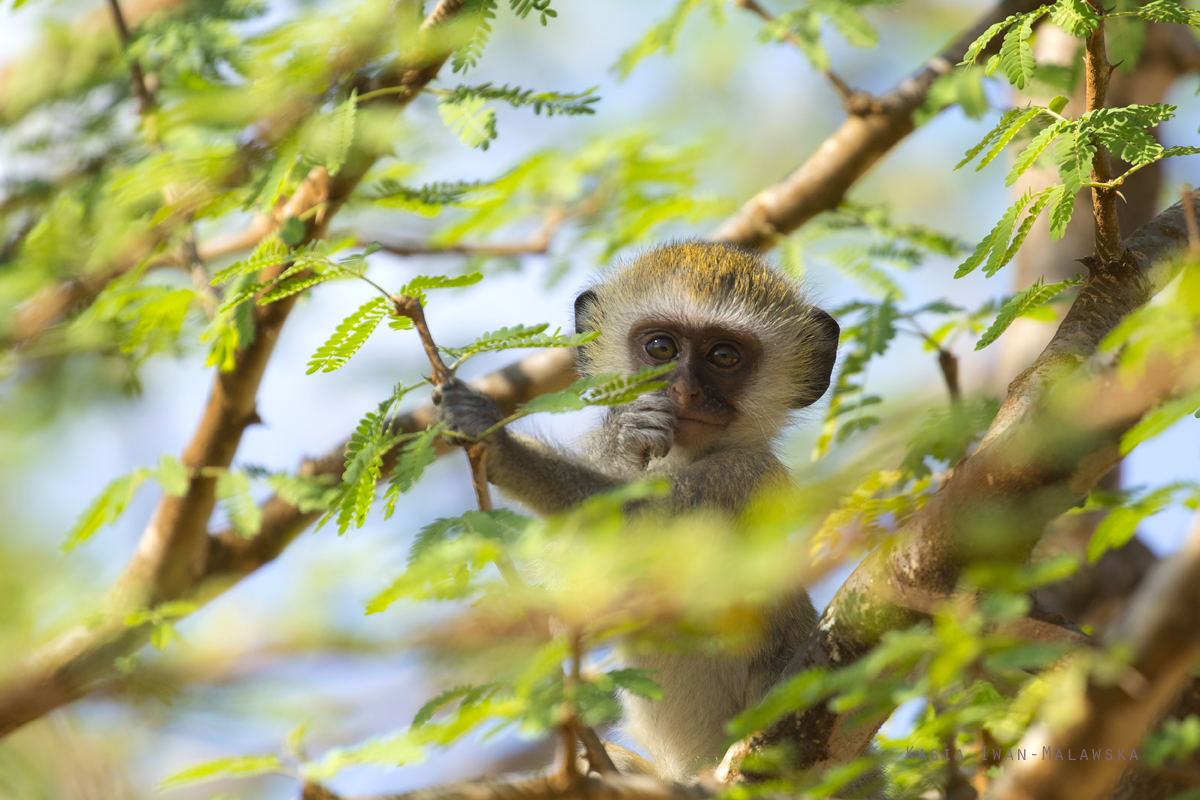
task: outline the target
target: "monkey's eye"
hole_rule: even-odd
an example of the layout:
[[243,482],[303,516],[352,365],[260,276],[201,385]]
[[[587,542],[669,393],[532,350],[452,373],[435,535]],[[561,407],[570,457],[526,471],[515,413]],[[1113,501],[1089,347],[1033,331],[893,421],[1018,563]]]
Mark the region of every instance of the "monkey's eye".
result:
[[727,368],[734,366],[740,361],[741,355],[737,349],[730,345],[726,344],[719,344],[712,349],[707,355],[707,360],[711,363],[718,367]]
[[662,361],[668,361],[677,355],[677,347],[674,341],[668,337],[662,336],[657,336],[645,345],[645,350],[652,358]]

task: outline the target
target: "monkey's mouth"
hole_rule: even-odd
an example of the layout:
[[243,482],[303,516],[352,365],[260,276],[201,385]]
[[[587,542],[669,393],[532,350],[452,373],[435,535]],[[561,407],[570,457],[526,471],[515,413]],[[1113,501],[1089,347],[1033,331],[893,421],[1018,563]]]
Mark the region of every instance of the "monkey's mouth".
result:
[[693,417],[677,416],[676,420],[675,433],[675,442],[684,447],[693,447],[707,444],[719,436],[725,430],[726,424]]

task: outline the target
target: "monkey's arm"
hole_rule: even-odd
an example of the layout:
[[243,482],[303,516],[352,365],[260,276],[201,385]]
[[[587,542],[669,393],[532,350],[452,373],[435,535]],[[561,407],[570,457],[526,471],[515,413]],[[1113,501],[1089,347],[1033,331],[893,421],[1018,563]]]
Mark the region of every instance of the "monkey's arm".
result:
[[[487,435],[482,441],[486,449],[485,465],[488,479],[508,495],[542,515],[561,512],[595,494],[622,486],[625,480],[530,437],[513,434],[502,428]],[[441,417],[452,431],[478,438],[503,418],[492,399],[456,379],[439,388],[434,397]]]

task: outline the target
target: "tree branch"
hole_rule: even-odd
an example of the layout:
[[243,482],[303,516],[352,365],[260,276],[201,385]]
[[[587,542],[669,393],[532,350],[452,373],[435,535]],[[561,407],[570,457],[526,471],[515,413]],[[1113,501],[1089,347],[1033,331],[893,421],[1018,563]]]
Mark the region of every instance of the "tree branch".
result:
[[911,115],[925,104],[929,88],[937,78],[951,71],[962,58],[970,44],[988,27],[1015,13],[1031,11],[1040,5],[1036,0],[1004,0],[933,58],[918,72],[879,97],[868,113],[851,116],[798,168],[782,182],[759,193],[713,233],[713,239],[762,250],[772,247],[780,237],[786,235],[820,213],[838,207],[851,186],[891,149],[916,128]]
[[[1062,730],[1052,730],[1043,722],[1030,729],[1020,745],[1035,753],[1052,752],[1079,753],[1133,748],[1188,681],[1191,668],[1200,657],[1200,630],[1196,623],[1196,610],[1200,605],[1200,520],[1196,521],[1182,551],[1156,567],[1130,601],[1118,624],[1106,639],[1108,644],[1129,646],[1133,657],[1125,674],[1115,682],[1102,683],[1093,678],[1088,682],[1081,718]],[[1017,763],[1003,773],[989,796],[998,800],[1024,800],[1028,798],[1069,797],[1075,800],[1096,800],[1107,795],[1126,766],[1116,760],[1094,759],[1083,761],[1036,758]]]
[[[575,782],[564,782],[556,776],[549,776],[510,780],[482,779],[456,782],[400,794],[356,799],[354,800],[708,800],[719,794],[719,788],[704,784],[686,785],[663,782],[653,777],[634,775],[608,775],[604,776],[588,776]],[[342,800],[336,795],[317,784],[306,784],[302,794],[302,800]]]
[[[1028,557],[1048,522],[1071,507],[1119,460],[1118,439],[1155,403],[1182,385],[1200,385],[1200,376],[1173,365],[1151,366],[1141,386],[1125,387],[1111,365],[1094,365],[1095,375],[1065,409],[1050,390],[1088,361],[1102,339],[1124,316],[1162,286],[1169,275],[1154,265],[1171,257],[1187,241],[1185,214],[1178,203],[1128,238],[1121,263],[1095,270],[1088,278],[1052,341],[1031,368],[1011,384],[1008,397],[977,450],[957,465],[926,506],[899,530],[895,548],[874,550],[846,580],[824,612],[813,635],[788,666],[791,674],[817,667],[836,668],[850,664],[870,650],[887,630],[909,627],[924,618],[923,612],[897,600],[910,591],[947,596],[954,592],[964,563],[979,555],[1018,563]],[[738,765],[747,754],[785,741],[794,748],[794,768],[825,768],[860,754],[881,722],[845,728],[847,714],[836,714],[820,704],[782,719],[730,749],[716,775],[729,783],[744,778]],[[984,523],[1004,531],[981,534],[981,509],[995,509]]]

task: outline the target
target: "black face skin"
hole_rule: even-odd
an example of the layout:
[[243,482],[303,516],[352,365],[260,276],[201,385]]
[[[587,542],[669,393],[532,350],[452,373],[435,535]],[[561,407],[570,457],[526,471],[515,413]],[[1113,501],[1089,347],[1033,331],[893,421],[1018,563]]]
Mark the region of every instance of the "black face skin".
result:
[[756,371],[761,360],[761,344],[748,334],[717,327],[693,328],[662,320],[645,320],[632,327],[629,340],[631,358],[635,365],[659,365],[675,360],[679,366],[667,375],[669,385],[666,391],[676,420],[675,441],[682,447],[699,448],[716,441],[738,415],[737,402],[747,382]]

